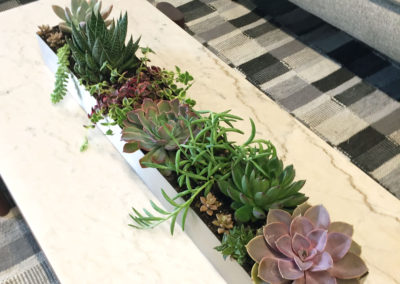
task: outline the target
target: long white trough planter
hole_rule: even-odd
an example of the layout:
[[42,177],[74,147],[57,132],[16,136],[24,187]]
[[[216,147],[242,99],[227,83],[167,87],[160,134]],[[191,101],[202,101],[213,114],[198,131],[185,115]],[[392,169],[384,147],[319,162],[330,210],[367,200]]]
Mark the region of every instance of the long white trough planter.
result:
[[[251,283],[251,279],[244,269],[235,261],[227,259],[226,262],[220,253],[213,248],[221,244],[220,242],[197,215],[192,209],[190,209],[186,221],[185,232],[214,266],[228,284],[242,284]],[[124,143],[121,140],[120,136],[121,130],[118,126],[110,127],[115,135],[106,135],[106,136],[131,167],[140,177],[150,190],[158,199],[163,206],[168,210],[172,209],[171,205],[164,199],[161,193],[162,188],[170,196],[174,196],[177,192],[169,182],[160,174],[158,170],[150,168],[141,168],[139,164],[139,160],[144,155],[140,150],[130,155],[122,151]],[[84,87],[80,85],[78,79],[73,75],[71,75],[68,82],[68,91],[86,112],[90,113],[92,108],[96,102],[95,100]],[[49,46],[38,36],[37,36],[42,56],[44,61],[51,71],[55,74],[57,67],[57,56]],[[97,127],[105,134],[109,127],[98,124]],[[180,218],[177,218],[179,225],[181,225]]]

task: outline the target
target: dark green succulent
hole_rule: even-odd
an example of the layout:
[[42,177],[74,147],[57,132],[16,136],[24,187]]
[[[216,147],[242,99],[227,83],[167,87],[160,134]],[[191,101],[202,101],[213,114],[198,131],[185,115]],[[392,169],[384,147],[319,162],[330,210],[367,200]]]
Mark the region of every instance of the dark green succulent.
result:
[[175,153],[180,144],[185,144],[193,133],[197,133],[200,129],[197,125],[191,130],[189,122],[190,120],[198,117],[187,104],[181,104],[177,98],[171,101],[163,100],[156,101],[148,99],[144,99],[141,107],[132,111],[127,114],[127,119],[124,123],[125,126],[122,132],[122,140],[127,142],[124,146],[124,152],[131,153],[139,149],[147,151],[146,155],[139,161],[144,168],[146,162],[150,163],[163,164],[172,163],[175,159]]
[[132,36],[126,46],[125,41],[127,33],[127,13],[119,18],[115,25],[114,21],[108,29],[106,24],[100,14],[93,13],[89,20],[85,25],[76,27],[72,24],[72,40],[68,40],[72,52],[72,56],[75,61],[74,70],[86,84],[96,84],[105,81],[112,82],[112,73],[116,72],[120,74],[127,72],[133,74],[139,65],[139,60],[135,54],[139,47],[139,38],[134,44]]
[[217,251],[221,252],[225,260],[229,256],[234,259],[236,259],[239,264],[242,265],[249,259],[246,248],[246,246],[250,240],[254,238],[255,235],[251,229],[243,225],[239,226],[236,226],[227,233],[224,234],[222,241],[220,246],[214,247]]
[[218,181],[221,192],[232,199],[231,208],[235,210],[235,219],[243,223],[260,219],[265,219],[267,211],[272,208],[281,208],[289,210],[304,202],[308,199],[304,194],[299,192],[305,182],[304,180],[293,182],[295,177],[295,171],[292,165],[283,169],[283,163],[274,155],[262,155],[262,153],[256,156],[238,160],[232,163],[232,174],[230,179]]

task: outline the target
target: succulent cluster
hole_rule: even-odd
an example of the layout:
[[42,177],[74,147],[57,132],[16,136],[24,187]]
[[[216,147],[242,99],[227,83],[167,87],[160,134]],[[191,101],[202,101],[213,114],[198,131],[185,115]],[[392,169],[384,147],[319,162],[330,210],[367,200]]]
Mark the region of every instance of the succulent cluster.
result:
[[60,31],[54,30],[47,25],[42,25],[37,27],[40,29],[36,33],[45,40],[49,45],[51,47],[56,50],[63,46],[66,42],[64,36],[64,34]]
[[128,24],[127,14],[119,18],[116,24],[113,22],[110,28],[107,27],[102,17],[93,12],[85,27],[76,27],[72,24],[72,40],[68,40],[72,52],[72,56],[75,62],[74,70],[85,83],[90,84],[96,84],[105,81],[107,82],[111,81],[111,73],[116,72],[120,74],[127,73],[134,74],[139,64],[139,60],[135,54],[139,47],[138,40],[134,43],[132,37],[126,46],[125,41],[127,33],[127,22]]
[[295,171],[292,165],[284,168],[281,160],[267,150],[254,148],[256,152],[265,152],[265,154],[258,155],[254,158],[250,157],[232,162],[232,169],[231,180],[222,180],[218,183],[221,191],[233,200],[231,206],[235,211],[235,218],[237,221],[244,222],[254,221],[258,219],[265,219],[267,211],[271,208],[279,208],[292,209],[307,200],[304,194],[298,192],[304,185],[305,181],[299,181],[293,182],[295,177]]
[[358,279],[369,271],[359,256],[360,252],[359,247],[352,242],[353,227],[347,223],[339,222],[331,222],[327,210],[321,205],[312,207],[305,205],[301,205],[291,215],[283,210],[271,209],[268,214],[267,223],[263,230],[263,235],[257,236],[248,243],[247,250],[250,256],[256,263],[253,270],[253,279],[255,283],[259,283],[260,279],[269,283],[340,283],[345,280],[351,280],[355,283],[359,283]]
[[200,199],[201,203],[200,212],[205,212],[210,216],[212,216],[214,212],[215,211],[221,206],[221,202],[219,202],[215,196],[210,192],[205,196],[207,197],[201,196]]
[[228,233],[229,235],[229,230],[232,229],[234,224],[232,218],[231,214],[225,214],[219,213],[221,214],[216,214],[216,219],[211,223],[219,228],[217,229],[218,233],[219,234]]
[[48,37],[52,30],[49,25],[42,25],[38,26],[39,31],[38,29],[37,33],[38,35],[45,39],[47,39],[47,37]]
[[49,45],[54,48],[57,49],[65,44],[66,40],[65,42],[64,35],[63,36],[62,32],[54,32],[49,35],[46,40]]
[[147,152],[144,157],[139,161],[144,168],[146,162],[161,164],[166,164],[174,162],[175,152],[178,149],[180,144],[185,144],[191,134],[200,131],[196,126],[192,130],[186,122],[198,118],[188,105],[180,103],[178,99],[170,101],[164,100],[156,101],[146,98],[140,107],[128,113],[122,133],[122,140],[127,142],[124,147],[124,152],[131,153],[141,149]]
[[112,10],[113,6],[111,5],[106,11],[102,12],[101,11],[102,2],[95,0],[71,0],[71,10],[68,6],[64,9],[57,5],[53,5],[52,8],[56,15],[64,21],[59,24],[60,30],[66,33],[72,33],[72,26],[77,28],[79,25],[83,25],[88,22],[93,12],[97,15],[100,14],[104,21],[107,26],[111,24],[113,20],[106,20],[110,14]]
[[251,239],[253,239],[254,235],[253,231],[249,228],[242,225],[240,226],[234,226],[229,232],[229,234],[225,233],[220,246],[215,247],[216,250],[221,252],[224,258],[230,257],[234,259],[241,265],[245,263],[248,258],[247,249],[246,251],[246,246]]

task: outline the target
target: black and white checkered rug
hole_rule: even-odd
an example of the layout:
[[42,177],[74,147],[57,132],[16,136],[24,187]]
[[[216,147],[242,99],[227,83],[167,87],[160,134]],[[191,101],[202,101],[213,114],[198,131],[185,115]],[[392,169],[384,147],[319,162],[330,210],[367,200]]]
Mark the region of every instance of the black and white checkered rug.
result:
[[188,32],[232,67],[241,71],[247,79],[326,141],[347,155],[354,163],[400,199],[400,70],[396,63],[392,62],[371,48],[286,0],[168,0],[184,13]]

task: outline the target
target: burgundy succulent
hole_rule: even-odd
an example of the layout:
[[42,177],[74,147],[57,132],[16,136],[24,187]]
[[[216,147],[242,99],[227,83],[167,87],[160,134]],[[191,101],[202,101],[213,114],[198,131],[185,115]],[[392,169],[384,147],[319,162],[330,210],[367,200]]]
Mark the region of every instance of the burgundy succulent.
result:
[[133,110],[140,106],[145,98],[149,98],[154,100],[161,98],[160,92],[167,86],[161,82],[162,71],[160,67],[153,66],[149,67],[144,67],[142,71],[129,79],[118,89],[111,93],[96,94],[97,104],[92,110],[92,114],[101,109],[107,115],[110,105],[119,105],[122,109],[124,98],[132,98],[134,101]]
[[304,284],[312,284],[359,283],[358,279],[367,272],[367,267],[359,256],[360,251],[355,250],[356,246],[352,241],[353,227],[347,223],[339,222],[331,222],[327,210],[321,205],[311,207],[307,205],[302,205],[295,210],[292,216],[285,211],[277,209],[269,210],[266,225],[263,229],[263,235],[257,236],[250,241],[247,246],[248,253],[258,267],[258,276],[261,280],[273,284],[283,283]]

